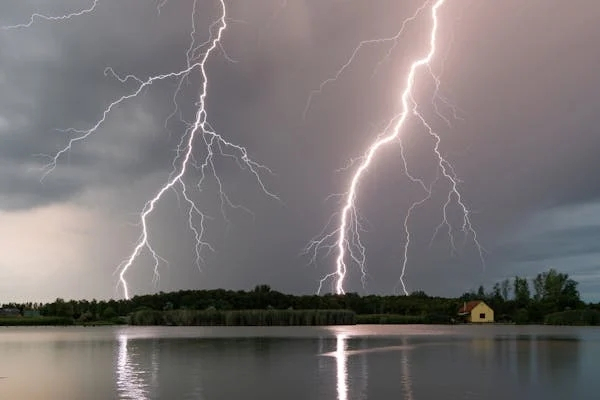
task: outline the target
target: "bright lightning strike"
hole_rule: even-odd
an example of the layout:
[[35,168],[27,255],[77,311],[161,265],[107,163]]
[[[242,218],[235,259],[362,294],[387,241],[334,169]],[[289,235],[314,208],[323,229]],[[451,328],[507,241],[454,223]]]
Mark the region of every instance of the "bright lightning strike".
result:
[[[408,223],[413,211],[431,198],[433,185],[441,178],[446,179],[450,187],[447,199],[443,206],[443,218],[434,235],[443,227],[447,227],[452,247],[454,250],[454,240],[452,227],[447,216],[448,207],[454,202],[461,208],[463,223],[461,229],[467,235],[471,235],[483,264],[483,250],[470,219],[470,212],[464,202],[458,187],[459,182],[452,166],[443,156],[439,148],[441,139],[419,111],[418,105],[413,95],[417,71],[425,67],[435,81],[436,89],[434,98],[438,96],[440,82],[438,77],[433,74],[430,64],[436,54],[436,39],[438,34],[439,20],[438,12],[447,0],[436,0],[435,2],[427,1],[410,17],[405,20],[394,37],[369,40],[361,42],[348,60],[333,77],[324,81],[317,90],[311,92],[304,113],[308,111],[312,98],[323,90],[327,84],[337,79],[352,62],[361,48],[366,45],[391,42],[395,44],[404,30],[407,23],[413,21],[430,4],[431,28],[427,51],[423,57],[418,59],[411,64],[405,81],[405,86],[401,93],[401,111],[392,118],[383,132],[368,148],[359,160],[359,164],[351,179],[347,190],[344,194],[343,207],[333,217],[337,218],[337,228],[327,233],[333,219],[329,221],[322,233],[309,243],[307,250],[312,253],[312,261],[316,260],[319,250],[325,249],[327,254],[336,251],[335,270],[322,278],[319,283],[318,293],[326,281],[332,280],[336,294],[344,294],[344,284],[350,261],[360,268],[363,285],[366,279],[365,258],[365,248],[360,238],[361,227],[359,222],[356,202],[359,185],[365,174],[381,148],[399,139],[403,127],[411,115],[418,119],[434,139],[434,151],[438,165],[438,177],[431,185],[427,185],[420,179],[414,177],[410,174],[404,155],[404,150],[401,145],[401,154],[407,176],[414,183],[418,183],[427,195],[410,206],[404,219],[405,243],[399,283],[404,294],[409,295],[404,281],[408,260],[408,252],[411,241]],[[393,47],[388,52],[386,57],[390,56]]]
[[87,8],[77,11],[62,15],[56,16],[50,16],[42,14],[36,13],[32,14],[28,22],[24,23],[7,26],[3,26],[2,29],[6,30],[31,27],[37,20],[54,21],[62,21],[94,12],[97,6],[99,0],[93,0],[92,4]]
[[[168,262],[154,249],[150,239],[149,219],[155,211],[158,202],[162,200],[168,191],[174,191],[178,198],[182,197],[187,205],[188,226],[195,239],[195,258],[198,269],[203,262],[202,249],[215,250],[204,238],[206,217],[189,193],[193,189],[186,184],[185,179],[191,168],[200,176],[195,190],[202,190],[202,186],[209,174],[217,184],[223,217],[228,221],[225,212],[226,207],[249,211],[243,206],[233,203],[225,192],[222,181],[218,176],[214,161],[217,156],[234,160],[240,168],[247,170],[254,178],[264,193],[271,198],[279,200],[278,196],[268,190],[262,178],[262,172],[273,173],[270,169],[250,158],[246,148],[229,141],[215,131],[209,123],[206,105],[209,81],[206,65],[209,59],[216,51],[221,50],[225,58],[231,61],[222,47],[222,39],[227,27],[227,8],[224,0],[218,0],[221,10],[221,16],[209,26],[209,39],[201,43],[196,43],[196,20],[198,0],[194,0],[192,8],[191,41],[186,54],[186,66],[180,70],[157,75],[144,79],[131,75],[121,76],[109,67],[103,72],[123,83],[133,81],[137,85],[134,90],[110,103],[101,114],[101,118],[87,130],[66,129],[62,131],[74,135],[63,148],[50,157],[51,161],[43,169],[42,180],[57,167],[61,157],[73,150],[73,146],[95,134],[104,124],[112,111],[128,100],[135,98],[155,83],[170,79],[179,79],[173,97],[174,109],[165,122],[165,128],[170,119],[179,116],[182,123],[187,126],[176,149],[176,153],[172,163],[173,169],[168,178],[151,199],[146,202],[139,215],[140,234],[131,252],[117,268],[118,282],[122,288],[125,299],[130,297],[126,274],[145,250],[154,260],[154,280],[159,281],[159,264]],[[192,122],[185,121],[181,115],[177,99],[184,83],[189,81],[190,75],[194,72],[198,72],[202,82],[195,105],[195,116]],[[47,16],[39,14],[33,14],[28,23],[3,27],[3,29],[27,28],[37,20],[62,21],[94,12],[98,0],[95,0],[89,8],[60,16]],[[166,5],[167,0],[160,0],[157,4],[158,13]],[[204,152],[204,159],[198,160],[196,154],[202,148]]]

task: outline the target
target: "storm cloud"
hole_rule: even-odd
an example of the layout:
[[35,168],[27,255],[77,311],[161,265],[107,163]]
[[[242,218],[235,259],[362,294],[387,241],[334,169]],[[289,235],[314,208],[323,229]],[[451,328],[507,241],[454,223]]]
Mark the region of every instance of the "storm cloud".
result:
[[[410,24],[398,42],[365,46],[341,76],[313,97],[305,119],[303,113],[311,91],[336,73],[362,40],[393,36],[422,3],[415,1],[299,1],[263,0],[228,4],[228,25],[222,46],[208,62],[209,88],[207,103],[210,124],[224,137],[247,148],[250,156],[275,172],[264,176],[267,187],[281,198],[279,202],[263,194],[252,175],[227,158],[215,163],[229,198],[251,210],[227,209],[223,219],[214,180],[193,196],[209,216],[207,238],[217,251],[207,253],[201,272],[194,265],[194,248],[185,210],[174,193],[168,193],[149,222],[154,246],[170,263],[161,267],[158,287],[152,283],[152,258],[143,255],[128,274],[133,293],[216,287],[243,289],[264,283],[293,294],[315,292],[319,278],[333,269],[333,259],[324,257],[313,267],[301,253],[308,241],[323,228],[339,204],[328,195],[344,192],[354,167],[339,171],[362,152],[398,110],[400,89],[410,61],[421,54],[430,25],[425,13]],[[450,296],[518,274],[530,277],[552,266],[579,280],[585,299],[600,299],[600,181],[599,174],[600,72],[599,31],[600,5],[587,1],[556,2],[511,0],[502,2],[448,1],[441,10],[439,52],[431,69],[441,76],[441,93],[449,103],[437,103],[448,124],[436,114],[431,102],[435,82],[426,74],[418,74],[416,95],[427,118],[441,137],[441,151],[453,163],[478,236],[486,250],[484,267],[471,241],[457,229],[457,252],[453,252],[443,229],[432,239],[448,190],[442,181],[429,202],[418,208],[409,222],[413,233],[406,279],[409,289]],[[142,78],[183,68],[192,28],[192,0],[166,2],[158,14],[155,2],[100,0],[95,12],[65,21],[36,21],[28,28],[0,31],[0,301],[119,296],[114,269],[129,254],[139,234],[137,214],[168,177],[184,125],[165,121],[172,112],[176,81],[162,81],[113,110],[99,130],[86,141],[77,142],[42,181],[44,167],[72,136],[66,128],[90,129],[110,103],[135,89],[133,81],[122,83],[104,72],[106,67]],[[404,175],[398,144],[385,149],[360,185],[359,208],[364,221],[369,278],[363,290],[358,272],[352,269],[345,289],[362,293],[391,293],[399,277],[405,238],[402,222],[411,203],[423,196],[423,190]],[[413,120],[401,134],[411,173],[431,182],[436,172],[430,136]],[[53,2],[29,1],[0,3],[0,26],[26,22],[34,12],[57,15],[90,6],[88,1],[61,0]],[[209,39],[209,26],[219,15],[218,1],[201,1],[195,18],[199,41]],[[200,81],[192,79],[179,103],[190,114]],[[197,175],[185,178],[193,186]]]

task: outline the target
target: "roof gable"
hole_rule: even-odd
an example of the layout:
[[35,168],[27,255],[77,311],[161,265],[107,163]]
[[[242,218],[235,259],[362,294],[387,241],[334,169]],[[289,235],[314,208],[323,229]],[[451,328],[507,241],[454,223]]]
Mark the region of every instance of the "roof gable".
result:
[[486,304],[481,300],[476,300],[474,301],[470,301],[465,303],[458,311],[459,314],[468,313],[469,313],[478,305],[482,303]]

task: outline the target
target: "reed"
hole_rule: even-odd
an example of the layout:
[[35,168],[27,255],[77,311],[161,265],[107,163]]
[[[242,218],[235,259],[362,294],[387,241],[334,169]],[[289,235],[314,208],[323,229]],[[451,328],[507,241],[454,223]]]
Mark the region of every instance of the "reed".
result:
[[73,325],[74,321],[70,318],[64,317],[0,317],[0,326],[60,326]]
[[273,309],[263,310],[218,310],[214,309],[200,310],[183,310],[158,311],[152,310],[142,310],[132,313],[130,320],[131,325],[162,325],[185,326],[313,326],[336,325],[355,325],[356,314],[352,311],[348,310],[277,310]]
[[423,324],[427,323],[426,316],[415,316],[396,314],[365,314],[363,315],[357,315],[356,320],[357,324]]

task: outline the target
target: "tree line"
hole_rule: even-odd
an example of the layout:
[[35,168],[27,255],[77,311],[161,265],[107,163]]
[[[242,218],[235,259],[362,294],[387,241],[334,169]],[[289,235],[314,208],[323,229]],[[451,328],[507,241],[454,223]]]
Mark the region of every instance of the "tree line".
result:
[[[314,295],[290,295],[274,290],[269,285],[260,285],[249,291],[238,291],[221,289],[209,290],[191,290],[135,296],[128,300],[73,300],[67,301],[59,298],[49,303],[4,304],[3,307],[18,308],[22,314],[27,310],[35,310],[45,317],[57,317],[68,318],[79,323],[90,323],[96,321],[123,321],[123,317],[129,316],[129,321],[134,313],[151,310],[165,312],[173,310],[215,310],[221,312],[241,310],[348,310],[356,314],[356,322],[364,323],[452,323],[458,309],[465,301],[482,300],[494,309],[496,321],[509,323],[600,324],[600,304],[587,304],[582,301],[577,288],[578,284],[567,275],[551,269],[530,279],[517,276],[497,283],[488,290],[482,286],[476,291],[468,292],[457,298],[447,298],[430,296],[420,290],[407,296],[387,295],[369,295],[361,296],[355,293]],[[207,314],[194,314],[195,318],[204,318]],[[222,313],[222,318],[235,318]],[[193,315],[172,313],[174,315]]]
[[[464,301],[479,299],[483,300],[494,309],[496,321],[523,323],[548,323],[559,324],[560,320],[558,313],[570,312],[587,310],[600,311],[600,304],[585,304],[581,299],[577,288],[578,284],[565,273],[561,273],[553,269],[547,271],[537,274],[533,279],[529,279],[517,276],[512,280],[506,279],[494,285],[488,293],[481,285],[476,292],[471,292],[461,296]],[[596,324],[600,321],[580,321],[584,324]],[[550,322],[548,318],[553,314],[553,318]],[[596,315],[595,312],[588,315]]]

